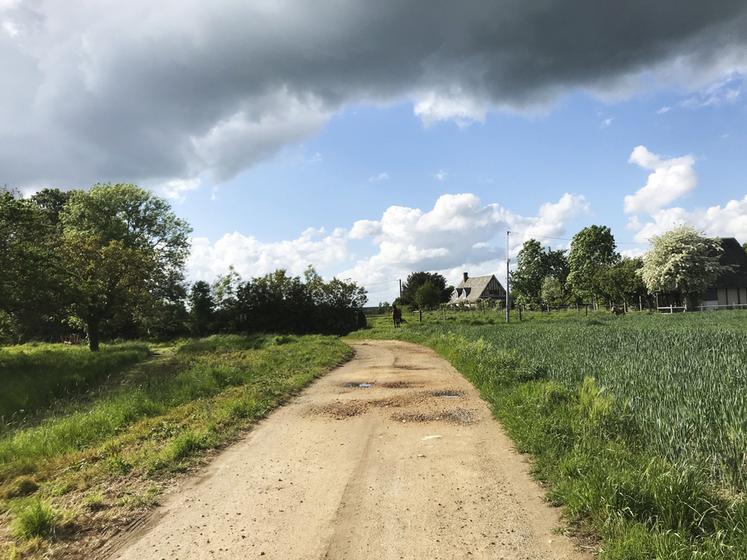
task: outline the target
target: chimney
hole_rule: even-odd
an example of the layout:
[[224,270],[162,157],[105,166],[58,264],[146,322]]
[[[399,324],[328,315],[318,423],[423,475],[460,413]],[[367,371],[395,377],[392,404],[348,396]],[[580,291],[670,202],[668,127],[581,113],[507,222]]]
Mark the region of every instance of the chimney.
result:
[[468,280],[469,276],[468,277],[468,272],[463,272],[463,279],[465,283]]

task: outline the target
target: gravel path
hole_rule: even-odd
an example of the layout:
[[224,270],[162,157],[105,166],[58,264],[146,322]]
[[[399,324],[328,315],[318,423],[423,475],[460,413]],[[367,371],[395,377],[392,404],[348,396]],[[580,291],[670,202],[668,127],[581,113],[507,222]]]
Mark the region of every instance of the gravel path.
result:
[[474,388],[444,360],[427,348],[394,341],[366,341],[354,344],[356,358],[313,384],[302,395],[261,422],[246,438],[217,457],[200,477],[190,479],[169,495],[148,524],[126,538],[112,557],[120,560],[260,558],[278,560],[309,559],[528,559],[566,560],[590,558],[577,550],[571,540],[557,533],[560,514],[543,500],[543,493]]

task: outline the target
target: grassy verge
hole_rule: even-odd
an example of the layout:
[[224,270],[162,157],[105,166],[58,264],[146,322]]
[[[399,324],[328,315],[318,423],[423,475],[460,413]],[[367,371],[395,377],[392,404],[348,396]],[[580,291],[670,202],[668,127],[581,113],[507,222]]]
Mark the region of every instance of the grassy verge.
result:
[[67,346],[59,344],[29,344],[0,348],[0,376],[3,386],[0,395],[0,430],[4,431],[37,414],[58,399],[72,397],[91,389],[122,372],[125,368],[145,359],[149,354],[148,346],[141,343],[123,343],[110,345],[103,345],[100,352],[92,353],[84,346]]
[[351,357],[353,352],[336,337],[217,336],[189,342],[129,370],[118,385],[92,399],[68,407],[63,414],[54,414],[32,427],[14,430],[0,437],[0,510],[7,512],[0,519],[0,551],[25,557],[63,554],[71,545],[80,550],[96,545],[94,537],[103,536],[131,518],[133,513],[150,507],[174,473],[185,471],[213,450],[235,439],[246,427],[272,410],[320,375]]
[[[719,413],[708,409],[729,391],[744,395],[744,316],[730,314],[694,317],[629,317],[617,322],[605,316],[536,318],[521,324],[503,325],[495,315],[465,313],[449,315],[434,314],[421,324],[412,321],[396,331],[387,319],[373,320],[373,328],[353,334],[359,338],[397,338],[431,346],[460,370],[480,391],[519,448],[533,457],[535,475],[549,485],[549,500],[564,507],[569,519],[578,531],[600,539],[600,557],[609,560],[747,558],[747,504],[738,484],[743,478],[726,476],[745,468],[744,462],[718,469],[701,452],[712,448],[714,456],[728,454],[730,441],[741,441],[747,418],[737,405],[725,416],[716,418],[704,434],[713,440],[709,449],[701,433],[684,428],[701,425],[703,416]],[[647,344],[657,346],[662,339],[670,345],[666,356],[648,352]],[[705,342],[688,353],[673,341],[695,342],[699,335]],[[657,427],[653,414],[659,401],[667,406],[658,413],[667,425]],[[673,433],[672,426],[683,432],[666,446],[664,434]],[[693,369],[705,380],[691,386]],[[746,448],[737,444],[735,451],[744,461]],[[685,352],[687,360],[676,359]]]

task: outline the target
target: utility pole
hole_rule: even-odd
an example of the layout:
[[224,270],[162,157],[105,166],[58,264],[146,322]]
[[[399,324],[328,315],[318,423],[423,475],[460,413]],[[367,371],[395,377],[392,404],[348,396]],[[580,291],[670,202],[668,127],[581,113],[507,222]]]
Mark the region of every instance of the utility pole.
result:
[[399,297],[401,301],[402,295],[402,281],[403,280],[399,279]]
[[510,281],[509,274],[510,258],[509,247],[510,231],[507,231],[506,244],[506,285],[505,289],[506,293],[505,299],[506,307],[506,323],[510,323],[510,308],[509,289]]

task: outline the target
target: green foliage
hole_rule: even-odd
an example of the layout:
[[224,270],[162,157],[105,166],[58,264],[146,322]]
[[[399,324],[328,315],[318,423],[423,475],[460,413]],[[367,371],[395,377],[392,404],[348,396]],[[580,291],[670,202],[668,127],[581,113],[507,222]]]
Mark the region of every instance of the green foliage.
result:
[[541,290],[541,300],[547,304],[552,305],[563,305],[567,303],[568,296],[567,295],[563,285],[559,279],[553,276],[548,276],[543,279]]
[[637,305],[639,296],[643,297],[647,296],[647,291],[640,274],[644,262],[640,259],[623,258],[617,263],[611,266],[603,268],[596,274],[595,281],[599,291],[599,295],[609,303],[614,304],[628,303]]
[[[532,307],[536,307],[543,301],[547,303],[554,303],[545,298],[543,294],[544,281],[550,277],[555,279],[563,289],[568,273],[568,264],[565,251],[545,249],[533,238],[524,243],[518,255],[516,270],[511,274],[512,290],[516,302]],[[554,294],[554,299],[564,299],[558,297]]]
[[189,297],[190,309],[189,316],[191,333],[197,336],[206,336],[210,331],[213,323],[215,310],[215,302],[212,295],[210,285],[204,281],[198,281],[193,284]]
[[[416,295],[419,288],[429,282],[438,294],[438,298],[433,294],[428,296],[433,302],[434,306],[440,303],[444,303],[448,302],[454,289],[452,286],[447,286],[446,279],[441,275],[437,273],[425,272],[415,272],[408,275],[406,282],[402,286],[402,295],[398,303],[402,305],[408,305],[414,307],[418,306]],[[429,292],[432,289],[428,288]]]
[[600,271],[617,263],[619,259],[614,238],[609,227],[605,226],[592,225],[583,229],[573,237],[568,257],[569,272],[568,277],[568,285],[573,295],[578,301],[587,302],[593,297],[598,297],[602,295],[598,280]]
[[59,517],[49,505],[39,499],[35,499],[25,506],[20,509],[16,516],[12,526],[12,531],[15,537],[21,539],[30,539],[36,537],[49,537],[53,535],[55,531]]
[[747,559],[747,503],[741,494],[747,480],[745,465],[747,405],[743,367],[747,360],[747,338],[743,311],[671,316],[633,314],[620,318],[598,313],[591,322],[573,313],[561,313],[512,324],[484,324],[479,313],[457,313],[443,321],[440,314],[427,315],[424,323],[411,323],[396,331],[383,319],[359,336],[363,337],[400,338],[433,346],[479,388],[520,450],[532,454],[536,476],[549,483],[552,503],[564,505],[571,521],[597,533],[602,539],[601,559]]
[[693,228],[681,226],[651,239],[651,248],[644,257],[641,275],[644,284],[651,293],[673,293],[694,300],[707,289],[724,269],[718,262],[722,250],[719,240],[703,237]]
[[442,301],[442,297],[443,291],[437,287],[431,282],[427,281],[417,288],[414,299],[418,308],[422,310],[436,308]]
[[64,275],[71,290],[72,312],[86,324],[91,350],[98,350],[101,322],[111,320],[117,313],[138,314],[173,290],[172,285],[180,282],[184,262],[189,250],[189,226],[173,214],[167,202],[134,185],[124,184],[94,186],[88,191],[74,191],[61,214]]

